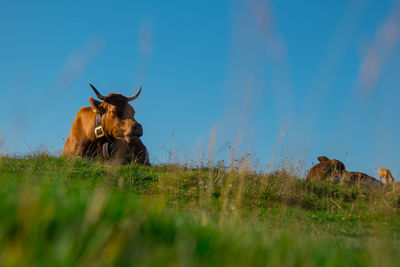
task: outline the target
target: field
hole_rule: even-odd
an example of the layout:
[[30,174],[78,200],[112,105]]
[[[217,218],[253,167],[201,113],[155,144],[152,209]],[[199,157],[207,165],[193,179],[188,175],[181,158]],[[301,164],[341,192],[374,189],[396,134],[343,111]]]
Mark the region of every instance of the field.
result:
[[146,266],[196,266],[200,265],[227,266],[397,266],[400,261],[400,197],[390,193],[391,187],[373,190],[357,186],[335,185],[323,183],[310,183],[288,171],[282,170],[265,175],[254,173],[244,164],[240,168],[220,166],[193,168],[171,165],[149,166],[115,166],[97,161],[38,156],[26,158],[0,158],[0,266],[69,266],[74,265],[87,266],[133,265]]

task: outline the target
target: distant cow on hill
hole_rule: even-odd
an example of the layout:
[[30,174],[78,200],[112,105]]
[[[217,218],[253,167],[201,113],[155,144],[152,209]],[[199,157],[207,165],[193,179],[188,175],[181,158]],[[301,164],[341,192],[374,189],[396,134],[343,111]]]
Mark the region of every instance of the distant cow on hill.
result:
[[338,183],[340,182],[351,183],[358,183],[363,184],[367,186],[371,186],[382,185],[382,183],[373,177],[363,173],[359,172],[351,172],[347,171],[344,165],[341,161],[334,159],[330,159],[325,156],[319,156],[318,159],[320,163],[315,164],[308,172],[306,180],[326,181],[330,181]]
[[394,183],[394,179],[392,175],[390,170],[389,169],[381,168],[378,171],[378,175],[380,180],[382,180],[383,179],[386,184],[393,183]]
[[102,156],[107,159],[111,157],[116,160],[123,162],[136,162],[144,164],[149,163],[147,150],[140,138],[143,133],[142,126],[134,118],[135,110],[127,103],[137,98],[140,95],[141,87],[135,95],[130,97],[126,97],[120,94],[112,93],[106,96],[101,95],[91,83],[90,85],[96,95],[102,102],[96,100],[91,97],[89,99],[90,107],[83,107],[78,111],[69,136],[64,146],[62,156],[66,157],[79,156],[91,157]]

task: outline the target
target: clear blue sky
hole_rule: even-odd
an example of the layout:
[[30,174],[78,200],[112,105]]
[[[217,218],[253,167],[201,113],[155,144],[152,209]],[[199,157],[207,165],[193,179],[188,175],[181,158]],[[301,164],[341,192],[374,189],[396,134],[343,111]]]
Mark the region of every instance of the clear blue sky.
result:
[[229,147],[234,147],[241,153],[250,152],[264,169],[268,163],[275,167],[285,155],[292,163],[300,160],[305,171],[319,154],[343,160],[348,170],[362,171],[375,176],[379,167],[390,168],[395,176],[400,178],[400,142],[398,135],[400,128],[400,51],[399,47],[400,11],[398,1],[321,1],[317,0],[271,1],[254,0],[220,1],[34,1],[2,0],[0,4],[0,74],[2,101],[0,108],[0,134],[3,138],[2,151],[9,154],[25,154],[44,149],[56,154],[60,153],[79,107],[88,105],[88,97],[94,96],[88,84],[92,83],[104,94],[114,91],[128,95],[134,93],[139,85],[143,86],[142,96],[132,104],[136,110],[136,118],[144,127],[143,141],[147,145],[153,161],[165,162],[172,150],[180,161],[195,160],[197,156],[207,157],[211,139],[215,136],[215,160],[229,157]]

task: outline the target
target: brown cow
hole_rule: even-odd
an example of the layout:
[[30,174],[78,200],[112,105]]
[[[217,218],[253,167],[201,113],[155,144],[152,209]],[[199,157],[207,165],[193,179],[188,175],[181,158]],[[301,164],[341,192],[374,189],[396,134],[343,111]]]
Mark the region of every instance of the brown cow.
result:
[[342,183],[342,182],[354,184],[359,183],[368,186],[373,186],[382,185],[382,183],[373,177],[363,173],[359,172],[348,172],[342,162],[338,160],[334,159],[330,159],[324,156],[321,156],[317,159],[321,162],[311,167],[309,171],[306,180],[327,181],[331,181],[337,183]]
[[383,179],[386,184],[393,183],[394,183],[394,179],[389,169],[381,168],[378,171],[378,175],[380,180],[382,180]]
[[344,165],[341,161],[334,159],[330,159],[324,156],[321,156],[317,158],[320,162],[312,167],[309,171],[306,180],[308,180],[325,181],[342,175],[342,174],[345,170],[345,166]]
[[91,97],[89,99],[91,107],[84,107],[79,110],[72,126],[71,132],[64,146],[62,156],[67,157],[79,156],[94,157],[101,155],[106,158],[109,156],[113,156],[122,161],[126,158],[143,164],[148,163],[148,155],[147,150],[139,138],[143,133],[142,127],[134,118],[135,110],[127,103],[139,97],[141,90],[141,86],[136,94],[130,97],[126,97],[120,94],[112,93],[106,96],[101,95],[91,83],[90,85],[96,95],[102,102],[96,100]]

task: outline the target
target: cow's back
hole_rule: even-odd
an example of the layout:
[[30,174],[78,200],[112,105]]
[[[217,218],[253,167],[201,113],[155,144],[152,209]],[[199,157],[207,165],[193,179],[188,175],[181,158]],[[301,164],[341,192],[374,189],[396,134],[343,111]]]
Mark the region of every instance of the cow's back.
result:
[[343,175],[344,179],[350,183],[355,184],[359,183],[368,186],[381,186],[382,184],[383,183],[373,177],[361,172],[345,172]]
[[85,153],[84,148],[88,146],[90,142],[93,142],[95,138],[94,133],[95,118],[95,114],[92,109],[93,108],[87,107],[82,107],[78,112],[73,123],[70,134],[67,139],[63,149],[62,156],[66,157],[71,156],[81,156]]
[[326,171],[322,165],[323,164],[319,163],[315,165],[311,167],[311,168],[308,172],[306,179],[307,180],[314,180],[319,181],[324,180],[324,178],[326,175]]

